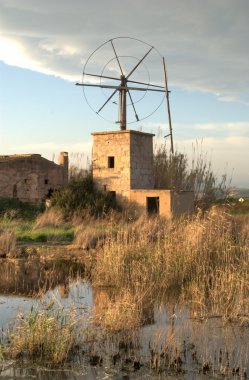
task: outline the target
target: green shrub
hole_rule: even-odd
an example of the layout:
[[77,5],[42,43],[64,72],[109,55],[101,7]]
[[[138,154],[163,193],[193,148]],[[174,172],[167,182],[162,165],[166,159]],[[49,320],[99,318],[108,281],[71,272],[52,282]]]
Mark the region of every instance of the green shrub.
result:
[[117,209],[118,207],[116,202],[109,192],[104,193],[97,191],[94,187],[92,176],[91,174],[87,174],[84,179],[70,181],[69,185],[64,189],[57,192],[53,194],[51,201],[52,206],[57,206],[64,212],[66,216],[70,216],[76,211],[86,212],[91,215],[98,216],[102,216],[106,213],[111,209]]

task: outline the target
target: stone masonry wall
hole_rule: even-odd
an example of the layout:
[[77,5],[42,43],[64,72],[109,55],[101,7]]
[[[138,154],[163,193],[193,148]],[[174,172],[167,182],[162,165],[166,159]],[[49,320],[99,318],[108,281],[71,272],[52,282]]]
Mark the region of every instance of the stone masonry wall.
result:
[[130,134],[131,168],[131,189],[154,189],[154,182],[153,159],[153,135],[151,134],[143,133],[132,133]]
[[[102,191],[114,191],[121,196],[128,196],[130,188],[130,134],[124,131],[115,132],[93,133],[93,154],[92,158],[93,168],[93,176],[94,182],[97,188]],[[108,157],[114,157],[114,168],[108,168]]]
[[[129,198],[129,192],[131,188],[140,188],[149,189],[153,188],[154,183],[153,172],[153,149],[152,134],[134,131],[127,130],[121,131],[97,133],[93,133],[93,176],[94,182],[98,189],[104,191],[115,191],[118,196]],[[109,169],[108,165],[108,157],[114,157],[114,167]]]
[[37,204],[41,203],[46,197],[49,191],[60,189],[67,185],[68,181],[68,155],[64,151],[60,156],[60,166],[42,157],[38,154],[22,155],[4,156],[0,156],[0,197],[13,198],[17,198],[21,200]]

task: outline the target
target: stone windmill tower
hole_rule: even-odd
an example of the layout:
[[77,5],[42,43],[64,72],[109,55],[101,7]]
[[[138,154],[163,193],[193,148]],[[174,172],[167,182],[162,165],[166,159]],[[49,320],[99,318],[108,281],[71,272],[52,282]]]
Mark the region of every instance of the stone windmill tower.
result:
[[[154,47],[136,39],[119,37],[107,41],[92,53],[84,66],[82,82],[75,85],[83,86],[84,95],[88,104],[96,113],[104,118],[114,111],[117,115],[117,106],[119,115],[117,122],[120,126],[119,130],[92,133],[93,137],[93,180],[98,190],[111,192],[123,206],[131,202],[137,212],[157,213],[168,218],[184,213],[192,212],[193,206],[193,192],[176,192],[169,189],[154,189],[153,150],[153,138],[154,134],[128,129],[127,124],[140,121],[154,113],[166,98],[167,109],[169,124],[169,134],[171,145],[171,152],[174,153],[173,140],[169,102],[169,93],[167,83],[166,68],[164,59]],[[151,82],[151,77],[147,68],[149,57],[152,63],[158,61],[162,62],[164,86]],[[91,67],[96,67],[96,61],[103,62],[103,58],[107,63],[100,69],[91,73]],[[104,101],[100,102],[98,95],[93,94],[94,88],[104,94]],[[156,102],[152,100],[152,95],[157,97]],[[127,46],[133,53],[127,52]]]

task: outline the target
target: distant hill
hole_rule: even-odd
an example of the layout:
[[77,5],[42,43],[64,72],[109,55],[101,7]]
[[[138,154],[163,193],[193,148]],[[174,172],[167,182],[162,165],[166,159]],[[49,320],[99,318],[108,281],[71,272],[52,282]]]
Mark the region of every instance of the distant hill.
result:
[[249,198],[249,189],[247,188],[237,188],[236,191],[236,196],[238,197],[242,197]]

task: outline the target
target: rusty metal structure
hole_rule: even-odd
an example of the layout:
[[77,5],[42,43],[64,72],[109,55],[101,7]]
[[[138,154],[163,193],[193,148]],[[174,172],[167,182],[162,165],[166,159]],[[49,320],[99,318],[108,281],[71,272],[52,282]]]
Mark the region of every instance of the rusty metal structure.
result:
[[[171,142],[171,152],[174,153],[173,136],[170,109],[168,84],[167,83],[166,66],[164,58],[154,47],[138,39],[127,37],[117,37],[110,40],[101,45],[90,55],[85,64],[83,71],[82,83],[76,83],[77,86],[83,86],[83,91],[87,102],[90,106],[93,109],[89,103],[85,92],[85,88],[92,87],[107,91],[112,91],[106,95],[106,99],[102,105],[93,111],[100,115],[108,103],[118,104],[113,100],[115,95],[119,94],[119,120],[115,122],[120,124],[120,130],[126,130],[128,121],[127,120],[127,96],[133,111],[135,118],[135,122],[142,120],[149,116],[158,109],[162,102],[146,117],[139,117],[136,107],[136,103],[133,98],[133,92],[154,93],[162,93],[166,98],[166,102],[169,126],[169,133],[165,137],[170,136]],[[134,80],[138,69],[146,60],[154,50],[162,61],[164,86],[153,83],[138,80]],[[128,45],[138,43],[143,44],[146,48],[145,54],[138,58],[127,53],[125,55],[121,52],[117,52],[117,46],[119,40],[128,40]],[[103,51],[103,57],[108,48],[111,49],[112,55],[110,59],[104,67],[100,73],[88,72],[89,62],[94,59],[94,57]],[[105,75],[105,68],[109,65],[109,72],[111,72],[110,68],[114,64],[114,60],[119,71],[119,76]],[[125,70],[123,66],[123,61],[127,58],[131,60],[136,60],[136,64],[129,68],[129,70]],[[98,79],[101,83],[95,83]],[[111,81],[111,84],[105,84],[109,82]]]

